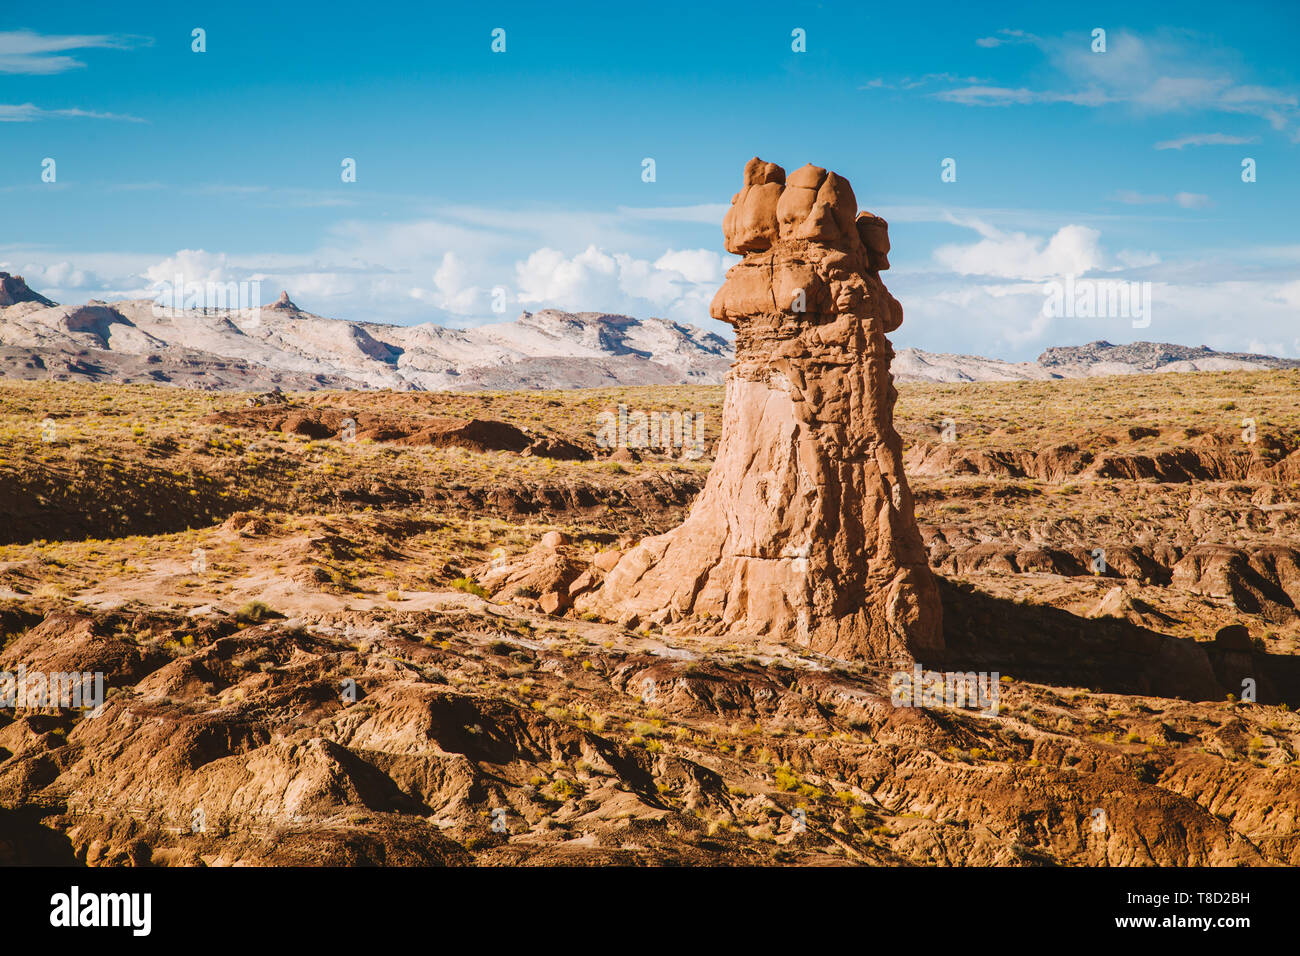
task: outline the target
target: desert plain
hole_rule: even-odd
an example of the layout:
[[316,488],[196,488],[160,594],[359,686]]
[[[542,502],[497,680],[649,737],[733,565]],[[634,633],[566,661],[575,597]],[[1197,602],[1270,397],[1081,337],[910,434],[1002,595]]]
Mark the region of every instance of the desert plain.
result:
[[[575,580],[639,539],[678,526],[708,474],[721,429],[721,385],[473,393],[322,391],[262,395],[156,386],[41,382],[0,383],[0,671],[103,673],[102,708],[0,707],[0,863],[179,864],[1270,865],[1299,863],[1300,689],[1300,369],[900,386],[896,417],[917,517],[942,599],[946,659],[921,662],[928,671],[980,674],[997,681],[997,710],[898,701],[896,667],[835,659],[790,642],[616,623],[572,609]],[[678,447],[602,448],[600,415],[626,410],[698,415],[705,439],[697,455]]]

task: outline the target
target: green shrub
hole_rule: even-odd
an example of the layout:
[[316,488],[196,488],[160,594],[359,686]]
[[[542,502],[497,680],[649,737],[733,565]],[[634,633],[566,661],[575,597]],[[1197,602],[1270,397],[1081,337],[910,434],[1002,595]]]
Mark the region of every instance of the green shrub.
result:
[[489,597],[489,592],[475,581],[466,577],[458,577],[451,582],[451,586],[456,589],[485,599]]
[[281,616],[262,601],[250,601],[239,608],[235,613],[235,619],[241,623],[252,624],[260,623],[272,617]]

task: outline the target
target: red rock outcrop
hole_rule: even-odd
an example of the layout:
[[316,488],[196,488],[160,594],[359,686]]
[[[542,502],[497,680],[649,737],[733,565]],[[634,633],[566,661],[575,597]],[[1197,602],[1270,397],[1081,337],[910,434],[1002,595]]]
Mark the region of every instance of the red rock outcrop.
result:
[[940,602],[915,519],[893,415],[896,394],[889,369],[893,353],[885,334],[901,325],[903,310],[881,282],[879,271],[888,267],[887,223],[869,213],[858,214],[853,190],[845,178],[809,164],[791,174],[755,158],[746,167],[744,184],[722,223],[727,250],[744,255],[715,296],[710,314],[736,326],[736,359],[727,377],[722,433],[715,464],[685,523],[666,534],[644,540],[622,557],[597,590],[580,598],[577,606],[631,624],[648,623],[718,634],[768,636],[840,657],[877,660],[934,659],[943,649]]

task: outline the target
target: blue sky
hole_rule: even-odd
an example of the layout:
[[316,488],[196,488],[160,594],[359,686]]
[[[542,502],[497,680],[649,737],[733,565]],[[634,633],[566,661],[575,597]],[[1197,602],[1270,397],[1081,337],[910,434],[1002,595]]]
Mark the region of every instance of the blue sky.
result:
[[[149,295],[154,282],[181,273],[190,281],[260,278],[268,298],[285,287],[303,309],[343,318],[473,325],[544,307],[659,315],[714,328],[706,307],[732,258],[721,249],[720,218],[753,154],[793,169],[810,161],[848,176],[863,207],[889,218],[893,250],[887,281],[906,309],[895,345],[1029,359],[1048,345],[1148,339],[1300,355],[1300,73],[1298,4],[1004,4],[994,13],[973,4],[473,4],[131,4],[132,10],[53,0],[0,22],[0,265],[60,301]],[[1151,326],[1135,330],[1129,318],[1044,318],[1043,282],[1064,276],[1152,283]],[[356,159],[357,182],[341,182],[340,162]],[[191,52],[193,28],[206,29],[207,52]],[[506,52],[491,52],[491,30],[506,29]],[[942,159],[956,159],[956,182],[941,182]],[[1258,181],[1242,183],[1243,158],[1255,159]],[[1106,30],[1106,53],[1092,52],[1092,29]],[[56,160],[56,182],[41,182],[43,159]],[[492,312],[492,289],[504,289],[506,314]],[[806,31],[806,53],[791,50],[793,29]],[[655,159],[655,182],[642,181],[643,158]]]

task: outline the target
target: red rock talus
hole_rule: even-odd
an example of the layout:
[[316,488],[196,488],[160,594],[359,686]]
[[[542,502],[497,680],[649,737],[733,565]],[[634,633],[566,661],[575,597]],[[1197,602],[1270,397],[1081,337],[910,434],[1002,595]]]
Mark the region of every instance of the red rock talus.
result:
[[598,590],[582,598],[578,606],[629,623],[647,622],[733,636],[761,635],[797,643],[839,657],[877,660],[934,659],[943,651],[940,602],[914,516],[913,501],[902,467],[901,441],[892,424],[896,395],[889,369],[893,353],[885,334],[901,325],[903,310],[881,282],[879,271],[888,268],[887,223],[868,213],[859,214],[847,179],[808,165],[787,177],[780,167],[753,159],[745,169],[745,183],[723,221],[726,248],[745,257],[730,270],[710,309],[713,316],[737,327],[736,360],[727,378],[722,434],[714,466],[685,523],[666,534],[644,540],[621,558]]

